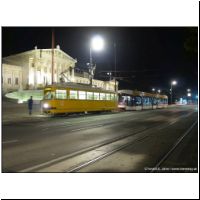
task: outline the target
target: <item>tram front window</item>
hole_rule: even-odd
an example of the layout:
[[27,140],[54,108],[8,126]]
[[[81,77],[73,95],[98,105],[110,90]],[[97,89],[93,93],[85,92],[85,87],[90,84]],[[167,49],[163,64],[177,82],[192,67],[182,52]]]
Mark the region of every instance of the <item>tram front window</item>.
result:
[[55,92],[49,91],[47,91],[44,96],[44,99],[47,100],[54,99],[54,96]]
[[125,104],[126,96],[121,96],[120,94],[119,99],[119,103],[124,104]]

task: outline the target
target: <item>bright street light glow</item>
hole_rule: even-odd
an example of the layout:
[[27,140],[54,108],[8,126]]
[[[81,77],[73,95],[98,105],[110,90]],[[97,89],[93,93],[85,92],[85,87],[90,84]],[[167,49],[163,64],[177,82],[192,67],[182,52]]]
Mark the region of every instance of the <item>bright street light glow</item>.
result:
[[158,92],[159,93],[162,91],[159,89]]
[[104,46],[104,42],[102,38],[99,36],[97,36],[93,38],[91,42],[91,48],[96,51],[98,51],[102,50]]
[[177,81],[172,81],[172,85],[176,85],[177,83]]
[[188,93],[187,96],[190,97],[191,97],[191,93]]
[[152,91],[155,91],[155,88],[152,88]]
[[190,92],[191,90],[192,89],[187,89],[187,92]]

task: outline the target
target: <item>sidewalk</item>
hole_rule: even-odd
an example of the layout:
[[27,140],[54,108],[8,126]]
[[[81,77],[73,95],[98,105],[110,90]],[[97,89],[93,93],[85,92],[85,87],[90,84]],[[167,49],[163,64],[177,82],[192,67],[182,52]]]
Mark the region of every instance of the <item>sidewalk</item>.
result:
[[42,114],[40,104],[33,104],[33,106],[32,115],[29,115],[27,103],[20,104],[6,100],[3,99],[2,102],[2,124],[5,124],[15,122],[34,121],[39,121],[47,117],[47,116]]

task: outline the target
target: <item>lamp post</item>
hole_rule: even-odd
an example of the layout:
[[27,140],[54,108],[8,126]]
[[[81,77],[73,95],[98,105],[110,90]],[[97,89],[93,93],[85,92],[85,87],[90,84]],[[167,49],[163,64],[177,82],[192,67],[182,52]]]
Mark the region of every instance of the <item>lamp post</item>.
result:
[[115,64],[114,62],[115,66],[115,79],[114,77],[115,83],[115,93],[117,91],[116,82],[116,43],[114,41],[114,58]]
[[171,84],[171,105],[172,103],[172,86],[177,84],[177,81],[172,81]]
[[90,61],[89,65],[90,81],[90,85],[92,85],[92,80],[94,76],[94,72],[96,67],[97,66],[93,65],[92,54],[92,50],[98,51],[102,50],[104,46],[104,42],[102,38],[99,36],[95,36],[97,37],[92,38],[90,46]]
[[191,102],[191,98],[192,94],[191,93],[191,89],[187,89],[187,104],[190,104]]
[[54,83],[54,49],[55,43],[54,45],[55,41],[54,34],[54,30],[52,27],[52,67],[51,72],[52,70],[51,75],[51,80],[52,86]]
[[112,72],[111,74],[111,72],[107,72],[108,77],[109,75],[109,80],[111,81]]

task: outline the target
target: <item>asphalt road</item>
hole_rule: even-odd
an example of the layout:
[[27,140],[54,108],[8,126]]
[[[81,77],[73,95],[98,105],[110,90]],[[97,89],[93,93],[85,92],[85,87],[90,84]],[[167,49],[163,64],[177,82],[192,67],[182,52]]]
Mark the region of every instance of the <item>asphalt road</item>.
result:
[[[105,158],[91,165],[79,170],[81,172],[148,172],[164,154],[175,142],[197,119],[197,108],[193,106],[180,106],[171,108],[155,110],[127,112],[94,114],[84,115],[76,115],[65,117],[47,118],[35,121],[27,120],[7,123],[2,126],[2,172],[37,172],[38,167],[54,164],[63,161],[67,156],[104,143],[115,138],[131,134],[136,134],[139,132],[144,132],[146,138],[136,142],[132,145]],[[192,144],[198,145],[198,140],[188,140],[184,146],[184,154],[192,154],[194,159],[190,159],[186,156],[184,162],[184,167],[196,167],[196,160],[198,157],[198,149],[194,149]],[[181,160],[173,158],[178,162],[173,162],[172,166],[181,166]],[[199,133],[196,125],[193,131],[194,137]],[[56,172],[63,172],[57,165]],[[47,167],[43,172],[50,172]],[[191,149],[187,151],[187,146]]]

